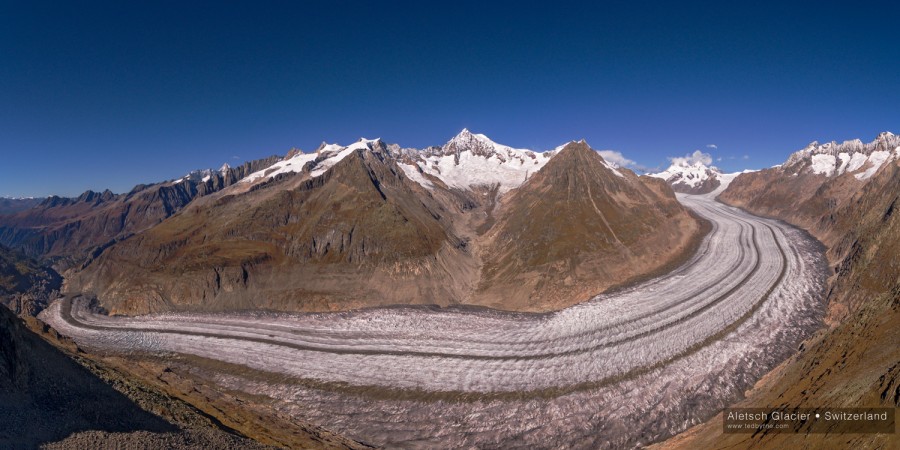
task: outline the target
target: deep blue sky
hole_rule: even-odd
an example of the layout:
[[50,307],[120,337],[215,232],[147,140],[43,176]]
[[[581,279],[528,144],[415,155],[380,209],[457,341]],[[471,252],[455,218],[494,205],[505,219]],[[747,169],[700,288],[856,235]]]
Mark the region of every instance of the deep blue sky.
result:
[[589,6],[559,1],[530,5],[520,2],[305,2],[143,2],[0,2],[0,196],[76,195],[85,189],[127,191],[135,184],[177,177],[194,168],[214,167],[287,151],[292,145],[310,151],[322,140],[347,144],[364,135],[411,147],[441,144],[465,127],[512,146],[547,150],[568,140],[584,138],[596,149],[615,149],[646,167],[665,166],[668,158],[700,149],[724,159],[717,164],[726,171],[775,165],[811,140],[873,139],[880,130],[900,131],[900,39],[898,2],[786,3],[762,7],[752,2],[713,2],[687,5],[682,2],[606,2]]

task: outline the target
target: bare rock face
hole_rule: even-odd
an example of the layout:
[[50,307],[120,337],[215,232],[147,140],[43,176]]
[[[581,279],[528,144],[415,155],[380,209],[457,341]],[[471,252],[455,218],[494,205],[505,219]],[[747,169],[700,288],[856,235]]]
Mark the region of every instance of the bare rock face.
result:
[[497,307],[539,311],[559,308],[583,301],[610,287],[652,272],[684,255],[700,234],[700,225],[676,200],[671,190],[660,180],[639,178],[629,171],[610,167],[597,152],[582,141],[567,144],[533,177],[503,200],[496,223],[486,234],[487,242],[483,250],[484,267],[478,295],[497,299]]

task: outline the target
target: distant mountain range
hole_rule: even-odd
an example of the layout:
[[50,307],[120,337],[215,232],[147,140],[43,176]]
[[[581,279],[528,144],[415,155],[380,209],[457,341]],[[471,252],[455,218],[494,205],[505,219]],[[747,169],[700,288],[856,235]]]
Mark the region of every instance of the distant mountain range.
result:
[[42,198],[16,198],[0,197],[0,215],[5,215],[12,214],[29,209],[41,203],[44,199]]
[[127,194],[88,192],[76,199],[50,197],[34,208],[0,219],[0,241],[36,257],[52,257],[67,274],[68,288],[98,295],[113,312],[134,313],[175,309],[239,309],[255,307],[289,310],[328,310],[401,303],[470,304],[541,312],[583,301],[608,288],[655,272],[685,259],[700,241],[702,224],[677,202],[669,186],[608,163],[582,140],[543,153],[496,144],[486,136],[464,130],[443,145],[417,150],[387,144],[379,139],[362,139],[348,146],[323,143],[315,152],[305,153],[295,149],[282,158],[269,158],[240,166],[193,172],[179,179],[135,188]]
[[[67,275],[69,288],[98,295],[114,311],[130,313],[190,308],[211,309],[268,308],[290,310],[328,310],[400,303],[470,304],[541,312],[580,302],[603,290],[652,273],[683,259],[699,241],[704,226],[675,201],[672,191],[699,194],[723,189],[731,179],[737,187],[761,177],[787,178],[785,190],[754,196],[749,203],[766,201],[795,213],[824,206],[797,206],[808,198],[811,205],[824,201],[819,180],[851,178],[860,183],[872,178],[882,165],[897,158],[897,136],[883,132],[873,143],[813,144],[793,154],[784,165],[754,174],[725,174],[703,162],[678,160],[664,172],[639,177],[629,170],[610,164],[584,142],[571,142],[545,153],[499,145],[484,135],[464,130],[443,145],[417,150],[366,138],[346,146],[324,143],[308,154],[293,148],[285,157],[272,157],[233,167],[196,171],[175,180],[137,186],[128,194],[89,191],[77,198],[50,197],[30,209],[0,218],[0,242],[37,258],[52,258]],[[780,190],[770,179],[762,188]],[[838,189],[845,181],[825,184]]]
[[662,179],[671,186],[675,192],[690,194],[707,194],[717,190],[722,190],[734,179],[742,173],[751,173],[755,170],[745,170],[741,172],[723,173],[717,167],[707,164],[702,161],[689,161],[684,158],[674,158],[672,165],[662,172],[645,174],[647,176]]
[[646,174],[648,176],[665,180],[677,192],[693,194],[703,194],[711,192],[721,185],[721,178],[722,174],[716,166],[709,166],[700,161],[693,162],[680,159],[672,163],[672,165],[662,172]]

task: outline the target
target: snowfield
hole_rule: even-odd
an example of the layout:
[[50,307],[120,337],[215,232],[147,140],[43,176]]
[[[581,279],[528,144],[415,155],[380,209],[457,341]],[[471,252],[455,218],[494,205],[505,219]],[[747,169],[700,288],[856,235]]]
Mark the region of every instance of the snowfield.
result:
[[209,314],[178,313],[131,317],[111,317],[93,312],[82,298],[60,300],[40,317],[84,347],[107,351],[187,354],[227,362],[278,375],[273,382],[222,372],[214,380],[225,388],[269,396],[276,409],[374,445],[406,448],[505,447],[630,448],[657,441],[705,420],[741,396],[758,379],[791,354],[820,325],[825,268],[820,247],[805,234],[783,223],[757,217],[714,201],[718,191],[701,196],[679,195],[680,200],[714,225],[693,259],[665,276],[550,314],[525,314],[466,308],[384,308],[342,313],[303,314],[261,313]]

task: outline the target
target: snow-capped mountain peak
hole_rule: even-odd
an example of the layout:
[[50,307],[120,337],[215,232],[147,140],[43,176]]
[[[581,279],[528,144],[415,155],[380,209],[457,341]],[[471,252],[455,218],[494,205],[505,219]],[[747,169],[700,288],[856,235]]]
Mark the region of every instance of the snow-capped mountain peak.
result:
[[336,143],[329,144],[323,141],[314,153],[319,154],[336,152],[342,150],[344,147]]
[[668,182],[676,192],[693,193],[704,193],[709,192],[719,186],[722,173],[717,167],[708,165],[701,161],[689,161],[683,158],[673,158],[673,162],[671,166],[662,172],[657,173],[647,174],[649,176],[662,179]]
[[296,149],[290,151],[284,159],[263,170],[253,173],[242,179],[240,183],[252,183],[262,180],[267,180],[282,174],[308,172],[310,177],[314,178],[320,176],[336,164],[354,152],[360,150],[368,150],[374,152],[380,152],[386,148],[380,138],[373,139],[361,138],[348,146],[322,142],[315,152],[309,153],[304,153]]
[[428,188],[433,188],[432,184],[425,175],[436,177],[452,188],[467,190],[479,186],[497,186],[501,194],[520,185],[547,162],[554,152],[539,153],[531,150],[514,148],[496,143],[485,135],[473,133],[469,129],[464,129],[441,147],[430,147],[420,152],[404,152],[400,166],[409,178]]
[[873,142],[865,143],[859,139],[848,140],[841,143],[834,141],[821,144],[815,140],[802,149],[792,154],[780,168],[784,171],[791,174],[810,173],[828,177],[857,172],[854,176],[859,180],[864,180],[870,177],[887,161],[900,158],[900,137],[886,131],[879,134]]
[[488,157],[495,155],[508,156],[512,153],[527,152],[531,152],[531,150],[523,149],[517,149],[496,143],[485,135],[472,133],[465,127],[461,132],[454,137],[441,147],[441,154],[446,155],[458,155],[463,152],[469,152],[476,155]]
[[211,178],[213,174],[217,173],[223,176],[227,174],[231,167],[226,163],[218,170],[210,169],[200,169],[192,171],[180,178],[172,181],[173,184],[176,184],[188,181],[199,182],[206,182]]
[[362,138],[362,136],[359,140],[347,147],[347,150],[372,150],[381,144],[381,139],[379,138],[372,139]]

